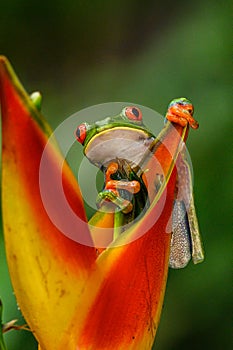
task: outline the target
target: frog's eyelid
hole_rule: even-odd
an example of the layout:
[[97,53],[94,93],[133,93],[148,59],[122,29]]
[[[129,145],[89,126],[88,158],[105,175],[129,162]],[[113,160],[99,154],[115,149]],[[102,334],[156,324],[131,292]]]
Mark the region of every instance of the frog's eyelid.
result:
[[123,108],[121,112],[121,116],[128,119],[125,113],[127,107],[126,107],[124,108]]

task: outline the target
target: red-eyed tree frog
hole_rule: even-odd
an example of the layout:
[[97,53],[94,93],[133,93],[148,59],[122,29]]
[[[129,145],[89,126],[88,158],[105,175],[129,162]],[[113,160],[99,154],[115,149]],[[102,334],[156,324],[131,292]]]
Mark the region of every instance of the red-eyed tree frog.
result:
[[[87,123],[82,123],[76,130],[76,138],[83,146],[84,155],[89,159],[89,161],[101,169],[105,175],[104,188],[98,195],[97,204],[99,208],[106,202],[110,203],[120,212],[121,218],[121,224],[130,223],[150,205],[148,198],[148,191],[147,186],[143,179],[141,165],[158,141],[151,130],[144,125],[141,110],[136,106],[126,106],[119,114],[112,117],[108,117],[91,125]],[[170,267],[175,268],[181,268],[187,265],[192,256],[194,264],[203,261],[204,257],[192,193],[192,181],[189,166],[182,151],[177,160],[177,168],[181,175],[177,177],[177,188],[174,194],[174,205],[172,219],[172,233],[170,260]],[[185,98],[175,99],[169,104],[165,120],[184,126],[189,125],[194,129],[198,129],[198,124],[193,117],[194,108],[191,102]],[[154,185],[155,189],[155,193],[158,192],[163,180],[163,175],[158,172]]]

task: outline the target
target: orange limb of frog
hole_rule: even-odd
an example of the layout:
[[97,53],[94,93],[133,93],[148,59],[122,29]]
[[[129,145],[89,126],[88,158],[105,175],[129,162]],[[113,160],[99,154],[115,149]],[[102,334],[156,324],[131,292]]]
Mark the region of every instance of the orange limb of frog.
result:
[[171,106],[170,107],[166,115],[166,118],[170,121],[178,124],[184,127],[188,124],[194,129],[197,129],[199,126],[198,122],[194,119],[192,115],[193,113],[193,108],[192,104],[183,105],[175,104]]
[[[140,184],[139,182],[135,180],[129,181],[119,180],[115,180],[111,179],[111,175],[116,173],[119,167],[117,163],[113,162],[108,165],[105,175],[105,185],[104,192],[109,191],[115,194],[118,198],[119,202],[122,201],[121,206],[124,206],[124,208],[127,208],[126,212],[132,210],[132,206],[130,202],[128,200],[121,198],[118,189],[125,190],[126,190],[132,194],[137,193],[140,191]],[[105,197],[106,200],[112,201],[111,196],[112,195],[108,195],[108,192],[106,192]]]
[[131,193],[138,193],[140,190],[140,184],[138,181],[134,180],[130,181],[112,180],[111,180],[106,183],[105,189],[119,189],[126,190]]

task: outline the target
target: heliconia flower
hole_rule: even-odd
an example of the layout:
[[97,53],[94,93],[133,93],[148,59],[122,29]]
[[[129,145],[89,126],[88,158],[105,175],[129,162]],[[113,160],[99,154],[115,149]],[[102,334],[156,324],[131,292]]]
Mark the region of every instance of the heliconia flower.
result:
[[[52,132],[41,114],[37,104],[24,90],[6,58],[0,57],[0,96],[2,115],[2,202],[4,233],[8,265],[13,286],[17,301],[26,320],[39,344],[39,350],[52,350],[151,349],[158,325],[164,296],[168,269],[171,234],[169,223],[172,211],[176,181],[176,170],[175,163],[180,151],[181,143],[186,140],[188,129],[187,122],[183,125],[175,124],[170,128],[170,121],[162,137],[162,142],[158,142],[153,151],[154,155],[145,162],[146,178],[152,203],[142,219],[133,225],[105,249],[97,251],[93,240],[98,227],[112,227],[113,214],[98,212],[91,221],[92,228],[88,226],[81,193],[75,178],[60,152],[56,142],[47,144]],[[39,172],[41,160],[46,145],[47,166],[48,178],[53,179],[53,190],[49,181],[47,187],[49,205],[58,218],[80,236],[85,237],[86,246],[64,235],[50,219],[41,198]],[[69,214],[59,200],[60,193],[55,194],[60,176],[62,162],[62,188],[72,210],[81,220],[70,223]],[[159,161],[166,179],[157,195],[154,191],[155,174],[154,158]]]

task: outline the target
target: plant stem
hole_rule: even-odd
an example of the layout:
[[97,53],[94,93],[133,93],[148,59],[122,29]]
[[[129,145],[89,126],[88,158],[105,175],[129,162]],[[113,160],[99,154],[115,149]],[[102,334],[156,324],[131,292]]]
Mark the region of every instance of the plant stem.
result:
[[7,350],[5,343],[4,344],[3,334],[2,329],[3,331],[2,317],[3,305],[1,299],[0,300],[0,350]]

